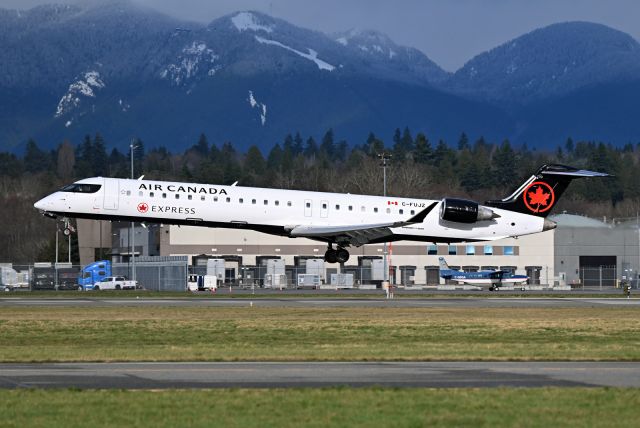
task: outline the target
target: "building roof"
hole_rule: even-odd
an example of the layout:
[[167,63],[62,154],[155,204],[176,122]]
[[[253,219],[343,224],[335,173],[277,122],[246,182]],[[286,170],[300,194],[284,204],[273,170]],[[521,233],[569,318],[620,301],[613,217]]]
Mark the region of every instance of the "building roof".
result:
[[580,227],[603,228],[611,228],[611,225],[600,220],[584,216],[563,213],[561,214],[550,216],[550,219],[558,224],[558,227]]

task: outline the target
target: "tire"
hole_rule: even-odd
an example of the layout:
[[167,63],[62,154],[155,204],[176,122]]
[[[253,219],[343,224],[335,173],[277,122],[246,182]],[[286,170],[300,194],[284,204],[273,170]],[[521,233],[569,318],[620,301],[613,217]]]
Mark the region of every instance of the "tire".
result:
[[349,253],[346,249],[342,248],[338,248],[336,252],[336,261],[339,263],[346,263],[349,259]]
[[327,263],[336,263],[337,261],[337,251],[332,249],[326,251],[324,258]]
[[115,287],[116,290],[120,290],[121,288],[121,287],[118,283]]
[[92,288],[96,291],[100,291],[100,287],[97,285]]

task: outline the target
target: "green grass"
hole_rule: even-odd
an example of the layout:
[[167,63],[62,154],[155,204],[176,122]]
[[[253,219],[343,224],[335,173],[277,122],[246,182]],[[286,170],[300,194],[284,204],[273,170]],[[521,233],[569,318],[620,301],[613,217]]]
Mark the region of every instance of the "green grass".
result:
[[0,313],[0,362],[48,361],[373,361],[396,360],[600,360],[640,361],[640,311],[633,308],[291,308],[272,308],[250,307],[239,308],[185,307],[107,307],[82,308],[62,307],[4,307]]
[[373,427],[465,426],[482,427],[508,426],[527,427],[626,427],[636,426],[640,397],[635,389],[584,388],[496,389],[451,389],[330,388],[326,389],[238,389],[139,391],[105,390],[91,391],[59,390],[20,390],[4,391],[0,402],[1,426],[6,427],[119,427],[123,426],[172,427],[180,426],[203,427],[217,426],[224,427],[324,427],[328,426]]

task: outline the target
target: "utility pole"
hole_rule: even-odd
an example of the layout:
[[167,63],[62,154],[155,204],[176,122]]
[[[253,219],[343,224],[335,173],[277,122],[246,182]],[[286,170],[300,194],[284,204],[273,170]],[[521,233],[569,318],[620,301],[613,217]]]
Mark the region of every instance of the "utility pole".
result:
[[[131,248],[131,254],[132,280],[134,281],[136,280],[135,259],[135,232],[134,223],[132,220],[131,225],[131,238],[130,242]],[[138,147],[138,146],[134,144],[135,140],[136,139],[132,139],[130,146],[131,171],[131,179],[134,180],[134,149]]]
[[[391,154],[386,152],[378,153],[378,157],[380,160],[380,165],[383,169],[383,196],[386,197],[387,195],[387,177],[386,170],[389,164]],[[389,286],[389,276],[388,255],[388,251],[387,242],[384,242],[383,247],[383,267],[384,271],[383,276],[383,280],[386,284],[386,286]]]

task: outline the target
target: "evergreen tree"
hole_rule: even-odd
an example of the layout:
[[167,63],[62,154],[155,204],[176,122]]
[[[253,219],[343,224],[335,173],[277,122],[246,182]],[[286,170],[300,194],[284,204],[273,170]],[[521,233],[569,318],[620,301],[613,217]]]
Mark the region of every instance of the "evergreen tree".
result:
[[494,171],[493,175],[494,179],[493,180],[498,186],[502,187],[511,186],[513,183],[513,168],[517,163],[516,155],[512,148],[508,139],[505,139],[501,145],[496,151],[493,158]]
[[108,170],[108,158],[107,154],[104,140],[100,134],[97,132],[94,138],[93,148],[93,152],[91,159],[92,169],[94,175],[105,176]]
[[293,152],[294,156],[297,156],[303,153],[304,148],[303,147],[303,140],[299,132],[296,132],[296,134],[294,138]]
[[317,144],[313,138],[314,137],[309,137],[307,140],[306,145],[304,151],[304,156],[309,159],[310,159],[314,158],[317,154],[318,153],[318,149]]
[[322,139],[320,147],[320,152],[324,153],[328,159],[334,159],[335,154],[334,137],[333,129],[329,129],[325,134]]
[[75,163],[75,156],[74,149],[71,143],[67,139],[58,147],[57,154],[57,175],[61,178],[67,180],[72,176]]
[[418,133],[416,137],[415,143],[415,147],[413,157],[415,162],[421,164],[426,164],[430,163],[433,158],[433,151],[430,143],[426,136],[422,133]]
[[267,169],[274,171],[279,171],[282,164],[283,152],[279,144],[276,144],[272,149],[269,154],[267,160]]
[[458,141],[458,150],[461,151],[469,148],[469,141],[467,136],[465,132],[462,132],[462,133]]
[[205,134],[201,133],[199,137],[198,142],[192,148],[193,151],[203,157],[207,157],[209,154],[209,144]]
[[29,139],[26,145],[26,149],[24,159],[25,168],[27,172],[33,173],[49,171],[52,165],[51,157],[44,151],[40,149],[35,140]]
[[565,143],[565,150],[568,152],[566,153],[572,154],[574,150],[574,143],[571,137],[568,137]]
[[[248,149],[245,160],[244,167],[247,172],[254,175],[258,178],[264,175],[266,170],[266,162],[260,150],[257,146],[253,145]],[[258,182],[254,183],[258,185]]]

